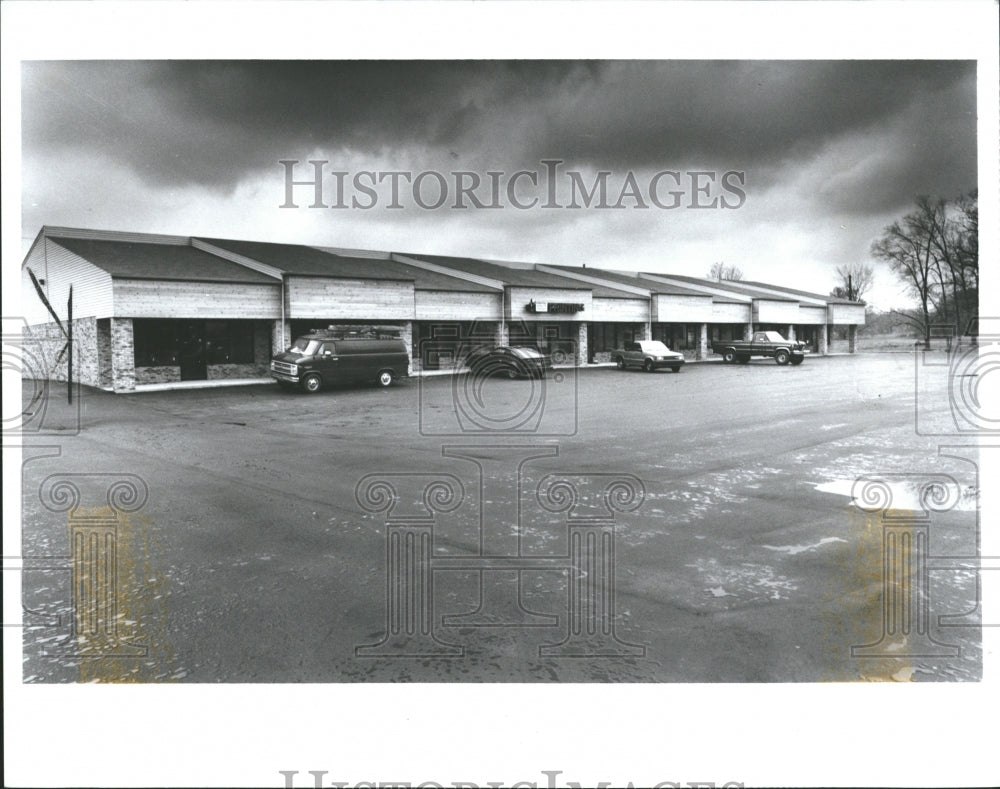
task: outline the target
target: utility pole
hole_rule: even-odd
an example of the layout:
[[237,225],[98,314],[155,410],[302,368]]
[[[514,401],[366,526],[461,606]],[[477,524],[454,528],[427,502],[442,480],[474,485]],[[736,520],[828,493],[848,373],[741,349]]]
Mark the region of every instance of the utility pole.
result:
[[73,287],[70,283],[67,307],[67,391],[68,404],[72,405],[73,397]]

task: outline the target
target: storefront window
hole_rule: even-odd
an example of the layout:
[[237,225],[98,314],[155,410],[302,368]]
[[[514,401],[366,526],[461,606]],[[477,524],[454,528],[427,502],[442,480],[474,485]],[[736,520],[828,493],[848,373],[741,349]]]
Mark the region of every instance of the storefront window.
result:
[[652,339],[661,341],[673,350],[681,350],[695,347],[695,336],[693,326],[689,333],[687,324],[673,323],[661,323],[653,325]]
[[135,319],[133,323],[135,363],[137,367],[175,366],[180,364],[181,348],[185,349],[186,357],[201,357],[208,364],[252,364],[254,360],[254,322],[249,320],[214,320],[202,321],[159,319]]
[[205,324],[206,359],[208,364],[252,364],[254,360],[254,327],[252,321],[207,320]]
[[178,349],[177,326],[176,322],[171,320],[147,319],[134,319],[133,326],[135,365],[143,367],[150,366],[172,366],[178,364]]

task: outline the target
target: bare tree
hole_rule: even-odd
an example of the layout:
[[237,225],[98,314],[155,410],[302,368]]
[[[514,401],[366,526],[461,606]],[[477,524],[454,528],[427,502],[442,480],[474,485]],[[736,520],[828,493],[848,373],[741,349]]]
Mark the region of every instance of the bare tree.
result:
[[892,271],[906,284],[908,289],[919,300],[920,312],[919,320],[905,313],[899,313],[914,321],[922,330],[926,347],[930,346],[930,333],[931,313],[934,306],[932,292],[934,286],[931,255],[932,244],[918,213],[911,213],[886,228],[882,237],[873,242],[871,252],[874,257],[887,263]]
[[708,278],[720,281],[739,281],[743,279],[743,272],[738,266],[732,265],[727,265],[722,262],[714,262],[708,273]]
[[864,303],[863,295],[870,290],[874,283],[874,268],[869,264],[858,262],[836,267],[836,272],[840,282],[831,292],[831,296],[857,301]]
[[888,263],[890,267],[918,299],[920,306],[919,315],[900,312],[922,329],[928,345],[931,320],[954,325],[961,330],[978,309],[978,193],[974,190],[953,201],[921,196],[916,199],[916,209],[888,227],[872,247],[873,256]]

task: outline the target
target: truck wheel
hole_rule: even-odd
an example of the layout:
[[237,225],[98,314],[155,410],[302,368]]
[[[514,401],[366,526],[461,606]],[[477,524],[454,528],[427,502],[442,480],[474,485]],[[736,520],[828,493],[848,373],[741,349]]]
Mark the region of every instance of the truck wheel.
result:
[[393,371],[389,370],[382,370],[378,376],[378,384],[382,387],[387,387],[391,385],[394,379]]
[[616,363],[619,370],[626,370],[626,365],[623,357],[619,357],[616,359]]
[[317,393],[322,387],[322,378],[316,373],[309,373],[301,380],[301,385],[304,391],[308,393]]
[[793,357],[790,361],[790,363],[794,366],[800,365],[804,361],[804,357]]
[[723,361],[728,364],[731,364],[735,362],[737,357],[734,349],[729,349],[724,352],[723,357]]
[[784,350],[780,350],[775,353],[775,359],[776,363],[780,365],[784,365],[788,364],[789,360],[789,353]]
[[643,366],[643,370],[646,372],[652,372],[654,368],[651,360],[645,359]]
[[746,355],[740,355],[737,359],[738,363],[743,364],[748,364],[750,361],[750,356]]

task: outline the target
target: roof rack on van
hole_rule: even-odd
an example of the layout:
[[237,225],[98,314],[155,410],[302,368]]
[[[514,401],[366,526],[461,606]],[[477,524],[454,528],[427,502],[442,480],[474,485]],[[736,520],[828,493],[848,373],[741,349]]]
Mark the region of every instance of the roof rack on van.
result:
[[329,339],[399,339],[403,327],[387,325],[330,325],[325,329],[314,329],[311,333],[324,336]]

